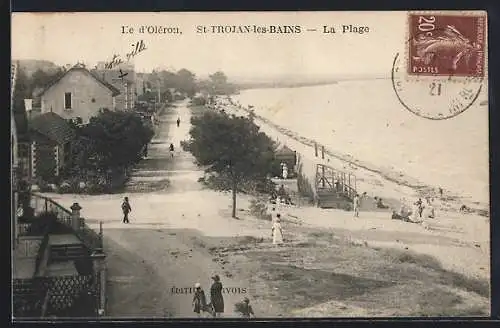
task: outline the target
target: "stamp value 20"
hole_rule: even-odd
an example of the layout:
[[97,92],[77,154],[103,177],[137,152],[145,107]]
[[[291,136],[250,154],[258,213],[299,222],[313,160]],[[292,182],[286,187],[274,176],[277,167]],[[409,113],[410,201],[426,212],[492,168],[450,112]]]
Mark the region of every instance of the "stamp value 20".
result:
[[487,91],[487,35],[486,12],[408,12],[408,37],[405,44],[406,50],[406,58],[397,54],[393,61],[391,77],[394,91],[400,103],[410,112],[420,117],[432,120],[441,120],[453,118],[462,113],[475,104],[483,90]]
[[408,17],[409,38],[408,47],[408,71],[410,75],[455,76],[484,77],[485,61],[486,16],[480,15],[421,14],[410,13]]

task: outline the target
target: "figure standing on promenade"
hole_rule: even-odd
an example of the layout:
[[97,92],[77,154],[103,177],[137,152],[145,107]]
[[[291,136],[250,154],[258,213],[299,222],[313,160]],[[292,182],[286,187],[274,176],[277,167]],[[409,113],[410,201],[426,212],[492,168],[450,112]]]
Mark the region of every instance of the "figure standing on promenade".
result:
[[221,281],[220,283],[220,279],[219,275],[214,275],[212,278],[214,282],[213,283],[210,290],[211,298],[211,304],[213,308],[213,317],[221,317],[221,316],[224,311],[224,302],[222,292],[223,287]]
[[174,156],[174,146],[172,142],[169,147],[170,155],[171,153],[171,158],[175,157]]
[[128,213],[129,214],[132,210],[129,201],[128,197],[125,197],[122,203],[121,207],[124,215],[123,219],[123,223],[129,223]]
[[355,217],[359,217],[359,213],[360,199],[358,194],[357,193],[354,197],[353,202],[354,215]]
[[288,176],[288,167],[286,163],[283,163],[282,168],[282,176],[284,180],[286,180]]
[[177,118],[176,124],[177,122],[177,127],[181,126],[180,125],[180,118]]
[[279,213],[276,215],[276,219],[273,222],[272,228],[272,232],[273,244],[278,245],[282,244],[283,242],[283,235],[281,223],[281,216]]

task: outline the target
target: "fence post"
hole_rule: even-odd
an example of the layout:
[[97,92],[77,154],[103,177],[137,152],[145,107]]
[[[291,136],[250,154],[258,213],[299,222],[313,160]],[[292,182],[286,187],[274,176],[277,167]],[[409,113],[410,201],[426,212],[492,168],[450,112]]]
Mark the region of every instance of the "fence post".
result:
[[99,238],[100,244],[99,246],[102,250],[103,248],[103,223],[101,220],[99,223]]
[[325,157],[325,148],[326,147],[322,146],[322,151],[321,149],[322,155],[322,159],[326,158]]
[[75,202],[71,207],[72,213],[71,221],[72,225],[72,228],[76,231],[78,231],[79,230],[81,225],[80,222],[80,210],[82,209],[80,205],[79,204]]
[[315,153],[315,157],[318,157],[318,146],[316,142],[314,145]]
[[99,317],[104,316],[106,313],[106,272],[105,255],[102,253],[92,254],[93,261],[95,282],[97,286],[96,294],[97,298],[97,307],[96,312]]
[[48,212],[48,202],[47,198],[44,198],[45,206],[45,212]]

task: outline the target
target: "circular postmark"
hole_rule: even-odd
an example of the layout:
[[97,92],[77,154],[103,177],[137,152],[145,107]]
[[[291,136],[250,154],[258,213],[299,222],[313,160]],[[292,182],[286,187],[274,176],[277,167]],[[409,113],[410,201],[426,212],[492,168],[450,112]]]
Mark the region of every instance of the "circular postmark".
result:
[[452,118],[462,113],[472,106],[479,96],[481,92],[483,84],[483,77],[459,77],[451,75],[447,77],[439,76],[428,76],[408,77],[405,62],[398,53],[395,57],[393,62],[391,76],[392,85],[395,93],[400,103],[410,112],[421,117],[432,120],[442,120]]

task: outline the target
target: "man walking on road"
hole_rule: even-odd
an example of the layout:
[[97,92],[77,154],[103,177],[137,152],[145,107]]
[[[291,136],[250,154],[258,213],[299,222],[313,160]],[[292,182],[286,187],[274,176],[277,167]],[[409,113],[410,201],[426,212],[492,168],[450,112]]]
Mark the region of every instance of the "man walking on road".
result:
[[171,143],[169,147],[169,149],[172,159],[174,156],[174,145]]
[[121,206],[124,215],[123,219],[123,223],[129,223],[129,221],[128,214],[132,211],[131,207],[129,203],[128,197],[125,197]]
[[178,118],[176,122],[177,123],[177,127],[181,126],[180,125],[180,118]]

